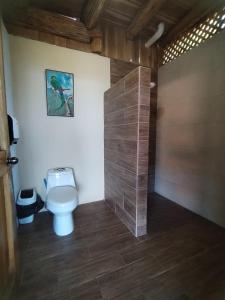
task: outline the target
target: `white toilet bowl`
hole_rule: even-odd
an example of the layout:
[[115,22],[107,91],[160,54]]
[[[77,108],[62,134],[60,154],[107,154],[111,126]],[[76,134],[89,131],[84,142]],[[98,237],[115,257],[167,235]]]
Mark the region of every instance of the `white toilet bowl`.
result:
[[71,168],[59,168],[57,169],[51,169],[48,171],[47,186],[46,208],[53,213],[53,226],[54,230],[57,235],[62,236],[70,234],[74,229],[74,224],[72,212],[77,207],[78,203],[77,191],[74,178],[73,172]]
[[53,213],[53,226],[54,230],[57,235],[62,236],[70,234],[73,230],[74,229],[74,225],[72,213],[73,211],[77,206],[78,201],[77,200],[77,193],[75,188],[71,186],[62,186],[58,187],[55,187],[50,190],[47,196],[46,203],[46,207],[49,211]]

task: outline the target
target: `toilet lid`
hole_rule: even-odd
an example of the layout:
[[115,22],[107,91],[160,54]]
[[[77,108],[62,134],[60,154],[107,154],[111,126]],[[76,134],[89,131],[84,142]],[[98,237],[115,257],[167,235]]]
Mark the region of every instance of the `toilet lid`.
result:
[[53,202],[56,204],[60,205],[65,205],[66,203],[73,202],[77,202],[77,193],[75,188],[71,186],[58,186],[60,187],[55,187],[49,191],[48,195],[47,196],[47,201]]

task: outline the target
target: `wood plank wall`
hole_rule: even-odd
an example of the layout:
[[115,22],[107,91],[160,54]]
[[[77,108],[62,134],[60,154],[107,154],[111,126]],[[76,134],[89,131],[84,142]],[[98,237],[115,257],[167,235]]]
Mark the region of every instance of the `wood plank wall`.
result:
[[52,33],[44,32],[37,30],[28,28],[21,26],[15,25],[13,24],[5,23],[6,28],[9,34],[26,38],[43,42],[54,45],[71,49],[77,50],[85,52],[91,52],[91,48],[89,43],[85,43],[61,36]]
[[[102,30],[103,38],[103,49],[100,55],[114,59],[119,60],[126,62],[131,62],[137,65],[143,65],[141,66],[151,67],[151,49],[144,48],[144,40],[140,39],[133,41],[127,40],[126,35],[126,31],[122,28],[115,26],[109,25],[105,25]],[[84,42],[50,32],[45,32],[39,29],[29,28],[25,26],[16,24],[10,23],[5,22],[6,27],[8,32],[13,35],[20,36],[31,39],[59,46],[82,51],[87,52],[92,52],[91,43]]]
[[104,117],[105,131],[104,135],[105,151],[105,198],[106,202],[115,212],[121,220],[131,231],[136,236],[140,236],[146,234],[147,230],[147,205],[148,183],[148,164],[149,130],[150,94],[150,69],[143,67],[137,67],[122,79],[105,92],[104,111]]
[[134,40],[127,39],[127,33],[125,29],[118,26],[113,25],[109,24],[104,24],[102,28],[104,43],[104,50],[102,54],[104,56],[120,60],[134,63],[138,65],[149,67],[150,63],[149,57],[151,56],[151,50],[145,47],[145,43],[146,39],[142,38],[138,38]]

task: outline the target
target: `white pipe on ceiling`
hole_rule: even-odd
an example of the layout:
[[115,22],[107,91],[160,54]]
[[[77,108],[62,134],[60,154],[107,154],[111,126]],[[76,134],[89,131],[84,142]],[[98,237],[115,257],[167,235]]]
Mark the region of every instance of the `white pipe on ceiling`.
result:
[[162,35],[164,33],[165,25],[162,21],[161,23],[159,23],[158,27],[154,35],[145,43],[145,47],[148,48],[152,46]]

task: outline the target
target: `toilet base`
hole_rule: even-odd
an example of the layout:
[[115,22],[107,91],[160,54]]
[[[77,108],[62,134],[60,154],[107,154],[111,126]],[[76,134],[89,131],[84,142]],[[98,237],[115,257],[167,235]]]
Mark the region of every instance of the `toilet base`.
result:
[[74,224],[72,212],[68,212],[70,213],[58,214],[54,214],[53,219],[53,227],[56,234],[56,235],[61,236],[69,235],[69,234],[73,232],[74,228]]

